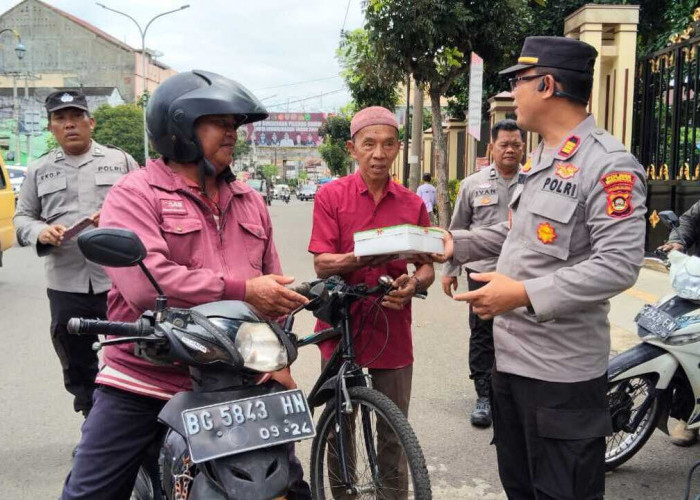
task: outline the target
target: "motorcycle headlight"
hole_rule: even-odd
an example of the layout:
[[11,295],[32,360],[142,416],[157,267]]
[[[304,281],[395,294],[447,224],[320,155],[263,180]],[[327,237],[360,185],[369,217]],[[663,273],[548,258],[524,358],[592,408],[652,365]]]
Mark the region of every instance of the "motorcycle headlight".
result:
[[265,323],[261,323],[243,322],[240,327],[235,338],[235,345],[243,358],[245,367],[260,372],[271,372],[279,370],[288,365],[288,354],[286,349],[270,326]]

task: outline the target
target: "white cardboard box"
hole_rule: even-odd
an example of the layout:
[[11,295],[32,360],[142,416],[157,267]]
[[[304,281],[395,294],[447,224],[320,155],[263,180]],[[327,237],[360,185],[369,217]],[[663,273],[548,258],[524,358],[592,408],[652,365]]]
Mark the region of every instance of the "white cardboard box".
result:
[[444,253],[444,245],[441,231],[425,227],[406,224],[380,228],[358,232],[353,235],[355,244],[354,253],[356,257],[395,254],[403,256],[427,253]]

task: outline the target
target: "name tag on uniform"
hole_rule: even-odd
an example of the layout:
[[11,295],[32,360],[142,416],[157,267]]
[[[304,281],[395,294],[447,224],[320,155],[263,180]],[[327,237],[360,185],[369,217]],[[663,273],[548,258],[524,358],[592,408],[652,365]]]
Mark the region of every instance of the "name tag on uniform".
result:
[[182,200],[165,199],[161,199],[161,211],[163,215],[187,215],[187,211]]

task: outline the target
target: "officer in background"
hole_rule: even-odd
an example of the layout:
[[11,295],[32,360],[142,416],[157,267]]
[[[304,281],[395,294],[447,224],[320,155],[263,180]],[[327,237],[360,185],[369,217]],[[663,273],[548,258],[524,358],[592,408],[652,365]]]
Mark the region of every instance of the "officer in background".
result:
[[97,225],[100,208],[110,187],[128,171],[139,169],[133,157],[114,147],[100,145],[91,139],[95,123],[89,112],[85,96],[76,91],[58,91],[49,95],[45,102],[48,118],[48,127],[56,139],[60,147],[48,152],[28,167],[26,178],[22,185],[14,218],[18,242],[23,246],[34,246],[39,256],[44,257],[51,316],[51,338],[62,367],[65,387],[74,397],[74,409],[86,416],[91,408],[95,377],[98,371],[98,358],[91,345],[98,340],[96,336],[67,334],[66,324],[71,317],[105,318],[107,293],[112,285],[101,267],[86,260],[78,248],[75,236],[65,232],[73,225],[90,217],[92,225]]
[[[467,230],[506,221],[508,216],[508,204],[517,184],[517,174],[524,151],[523,134],[514,120],[507,119],[498,122],[491,128],[491,142],[487,148],[493,159],[492,164],[469,176],[462,181],[449,228],[451,230]],[[478,427],[489,427],[492,422],[491,410],[489,399],[494,356],[493,335],[493,319],[480,319],[470,308],[469,319],[470,338],[469,343],[469,361],[470,377],[474,382],[477,395],[476,407],[471,414],[471,424]],[[476,290],[485,284],[474,280],[469,276],[473,273],[491,272],[495,270],[497,257],[490,257],[479,261],[471,262],[466,269],[469,290]],[[460,274],[461,268],[448,263],[444,267],[442,285],[444,293],[451,297],[452,291],[457,289],[457,278]]]
[[646,190],[644,170],[619,141],[605,131],[597,128],[593,117],[587,113],[597,52],[592,46],[571,38],[527,37],[518,64],[502,72],[510,76],[519,127],[540,134],[543,140],[521,170],[507,223],[445,235],[445,255],[456,265],[499,254],[496,272],[473,275],[472,279],[487,283],[483,288],[454,297],[469,302],[476,314],[485,319],[494,317],[495,366],[492,376],[494,435],[501,481],[509,499],[603,499],[605,436],[613,432],[607,401],[607,364],[610,347],[609,298],[634,285],[642,263]]

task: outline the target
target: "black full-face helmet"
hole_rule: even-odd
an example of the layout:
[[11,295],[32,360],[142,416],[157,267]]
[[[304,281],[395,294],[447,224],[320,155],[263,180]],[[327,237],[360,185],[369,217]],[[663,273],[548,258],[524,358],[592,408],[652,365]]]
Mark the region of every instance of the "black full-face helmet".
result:
[[203,151],[195,133],[195,120],[206,115],[233,114],[238,125],[264,120],[268,117],[267,111],[257,98],[248,90],[237,82],[212,72],[195,70],[177,74],[164,81],[155,91],[149,101],[147,109],[147,131],[154,149],[163,156],[178,163],[199,163],[204,169],[205,175],[214,175],[213,167],[203,158]]

